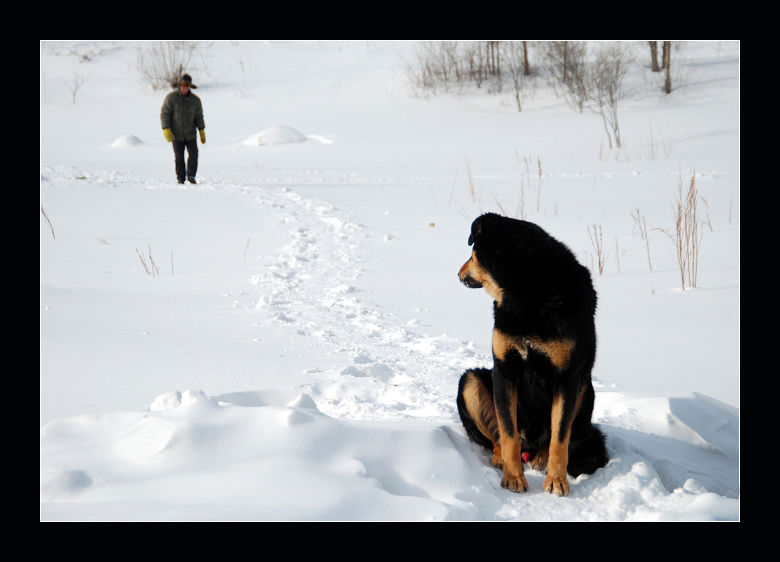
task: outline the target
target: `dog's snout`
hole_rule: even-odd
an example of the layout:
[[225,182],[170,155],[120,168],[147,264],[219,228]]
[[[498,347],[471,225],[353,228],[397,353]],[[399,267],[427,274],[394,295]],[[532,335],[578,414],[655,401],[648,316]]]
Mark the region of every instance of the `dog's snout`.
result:
[[459,279],[466,287],[471,288],[479,288],[483,286],[481,282],[474,278],[472,274],[471,270],[473,263],[472,257],[460,268],[458,275]]

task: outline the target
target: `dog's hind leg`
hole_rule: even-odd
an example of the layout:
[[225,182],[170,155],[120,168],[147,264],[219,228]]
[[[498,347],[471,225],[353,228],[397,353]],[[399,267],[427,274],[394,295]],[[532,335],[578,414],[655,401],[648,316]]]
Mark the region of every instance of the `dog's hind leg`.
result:
[[569,460],[567,473],[575,478],[581,474],[591,474],[606,465],[609,459],[606,448],[604,434],[592,422],[592,415],[595,398],[595,394],[591,382],[587,381],[578,398],[579,406],[576,412],[572,427],[569,448]]
[[606,448],[604,435],[599,428],[592,424],[590,424],[588,429],[582,435],[576,436],[573,435],[569,447],[569,455],[568,472],[572,477],[576,477],[582,474],[592,474],[598,469],[603,467],[608,463],[609,457]]
[[459,384],[457,403],[460,417],[469,438],[473,441],[493,451],[494,456],[490,463],[497,468],[496,460],[500,460],[499,434],[493,397],[493,389],[491,371],[487,369],[474,369],[466,372],[461,378]]

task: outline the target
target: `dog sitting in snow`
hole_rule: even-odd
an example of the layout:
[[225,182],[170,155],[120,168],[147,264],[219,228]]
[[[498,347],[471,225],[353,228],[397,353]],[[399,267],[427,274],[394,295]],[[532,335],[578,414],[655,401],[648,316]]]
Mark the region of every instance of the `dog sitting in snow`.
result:
[[472,255],[459,271],[459,280],[469,288],[484,288],[494,300],[493,368],[468,370],[460,379],[457,401],[459,413],[469,438],[493,451],[491,465],[503,471],[502,487],[520,493],[528,489],[523,466],[524,461],[536,470],[546,470],[544,490],[560,496],[566,496],[571,488],[566,475],[591,474],[608,462],[604,435],[591,421],[594,399],[591,371],[595,361],[596,337],[594,318],[597,298],[589,271],[578,263],[571,250],[535,224],[487,213],[473,221],[468,243],[472,248]]

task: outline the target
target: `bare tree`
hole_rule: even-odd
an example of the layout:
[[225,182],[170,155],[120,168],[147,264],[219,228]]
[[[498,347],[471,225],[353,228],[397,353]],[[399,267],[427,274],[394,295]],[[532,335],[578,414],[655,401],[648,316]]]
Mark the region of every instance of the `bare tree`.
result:
[[669,54],[669,50],[670,42],[666,41],[662,41],[662,60],[661,69],[664,69],[666,64],[667,58]]
[[623,81],[628,70],[635,58],[634,51],[630,43],[620,42],[610,42],[600,46],[588,77],[589,109],[602,116],[603,121],[609,140],[609,146],[613,149],[613,137],[615,146],[620,148],[624,145],[621,140],[618,116],[618,106],[620,101],[626,97],[626,91],[623,87]]
[[664,85],[665,93],[669,94],[672,90],[671,83],[671,66],[670,62],[671,56],[671,41],[663,41],[663,54],[665,74],[665,80]]
[[492,87],[489,91],[501,92],[503,88],[503,78],[501,68],[500,52],[502,47],[501,42],[497,41],[486,41],[487,65],[487,69],[492,78]]
[[659,72],[660,68],[658,64],[658,41],[648,41],[650,47],[651,55],[651,70],[654,72]]
[[524,61],[524,76],[530,76],[531,74],[528,53],[528,46],[527,41],[522,41]]

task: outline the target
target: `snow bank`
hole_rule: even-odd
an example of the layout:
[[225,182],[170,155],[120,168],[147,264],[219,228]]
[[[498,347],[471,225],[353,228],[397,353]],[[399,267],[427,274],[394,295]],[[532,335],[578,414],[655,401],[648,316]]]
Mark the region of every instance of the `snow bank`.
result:
[[[59,502],[68,502],[71,516],[87,505],[92,519],[130,519],[377,520],[410,520],[419,521],[520,519],[547,520],[640,520],[737,519],[739,501],[711,492],[691,474],[670,493],[658,471],[666,465],[652,462],[626,439],[608,428],[610,463],[594,474],[573,479],[570,497],[558,498],[542,492],[543,473],[527,469],[530,492],[516,495],[500,488],[500,473],[488,464],[488,454],[471,445],[459,425],[334,419],[319,410],[312,394],[281,389],[209,396],[199,390],[174,391],[156,398],[149,411],[80,416],[48,423],[41,431],[41,499],[45,513],[56,518]],[[708,471],[706,461],[698,469]]]

